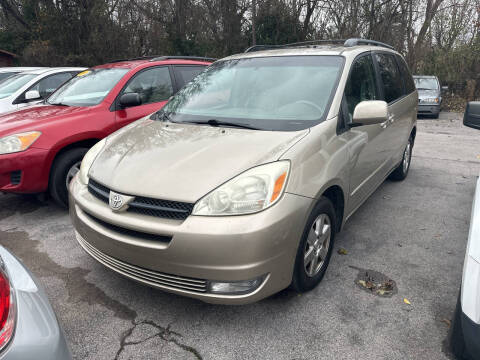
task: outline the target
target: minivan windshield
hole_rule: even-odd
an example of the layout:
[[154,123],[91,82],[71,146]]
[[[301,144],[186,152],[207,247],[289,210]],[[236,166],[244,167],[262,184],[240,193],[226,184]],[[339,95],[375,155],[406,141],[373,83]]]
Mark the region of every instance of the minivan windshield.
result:
[[33,79],[39,75],[33,74],[17,74],[6,79],[0,83],[0,99],[5,98],[11,95],[21,88],[26,84]]
[[416,77],[414,80],[417,90],[437,90],[439,89],[439,85],[437,79],[433,78],[429,78]]
[[343,67],[344,58],[340,56],[286,56],[249,58],[226,60],[214,63],[176,94],[159,113],[158,119],[168,119],[174,122],[208,123],[214,126],[234,126],[267,130],[291,131],[305,129],[322,121],[326,116]]
[[99,69],[90,69],[80,73],[62,86],[48,98],[47,103],[54,105],[79,106],[91,106],[99,104],[124,75],[130,70],[126,68],[101,68]]

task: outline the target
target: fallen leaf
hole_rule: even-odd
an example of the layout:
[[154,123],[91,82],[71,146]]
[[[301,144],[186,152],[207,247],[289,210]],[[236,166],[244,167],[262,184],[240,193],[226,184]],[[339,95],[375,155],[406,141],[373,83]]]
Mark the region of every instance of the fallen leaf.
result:
[[444,322],[449,328],[451,325],[451,321],[448,319],[442,319],[441,322]]
[[403,299],[405,300],[403,300],[405,304],[411,305],[410,301],[406,298]]
[[346,255],[348,254],[347,250],[343,248],[339,248],[338,250],[338,254],[342,255]]

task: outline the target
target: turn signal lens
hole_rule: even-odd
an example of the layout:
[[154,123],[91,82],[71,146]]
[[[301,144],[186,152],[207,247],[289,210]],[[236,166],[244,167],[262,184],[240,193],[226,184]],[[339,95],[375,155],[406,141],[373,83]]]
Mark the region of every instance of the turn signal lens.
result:
[[285,172],[282,174],[276,179],[272,196],[270,201],[273,202],[276,200],[281,193],[285,182],[287,173]]

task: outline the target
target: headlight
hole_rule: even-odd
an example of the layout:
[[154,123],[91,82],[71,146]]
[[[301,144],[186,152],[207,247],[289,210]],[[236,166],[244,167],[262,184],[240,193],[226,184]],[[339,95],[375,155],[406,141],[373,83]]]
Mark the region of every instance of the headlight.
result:
[[106,142],[105,138],[94,145],[85,155],[83,159],[81,164],[79,178],[82,183],[86,185],[87,185],[88,181],[88,173],[95,159],[100,152],[103,148]]
[[24,151],[30,147],[38,138],[42,133],[38,131],[32,131],[30,132],[26,132],[7,136],[0,139],[0,154],[6,154]]
[[421,100],[424,103],[430,103],[434,104],[439,102],[439,98],[438,97],[436,98],[425,98]]
[[290,165],[290,161],[277,161],[250,169],[227,182],[198,201],[194,207],[192,215],[218,216],[233,215],[255,213],[272,206],[275,202],[279,200],[284,191],[288,176]]

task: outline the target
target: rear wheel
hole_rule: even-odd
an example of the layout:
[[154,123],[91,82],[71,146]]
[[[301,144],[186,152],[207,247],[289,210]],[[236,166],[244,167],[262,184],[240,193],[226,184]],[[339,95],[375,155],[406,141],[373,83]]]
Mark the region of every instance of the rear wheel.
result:
[[318,285],[325,273],[331,257],[334,243],[336,224],[336,216],[334,208],[330,200],[322,196],[310,215],[303,233],[297,252],[292,282],[292,286],[296,291],[301,292],[309,291]]
[[63,207],[68,207],[68,186],[70,182],[79,170],[81,162],[85,154],[89,150],[86,148],[74,148],[63,153],[56,158],[52,167],[50,174],[49,190],[50,194],[57,204]]
[[397,180],[399,181],[403,180],[407,177],[411,162],[412,151],[413,147],[413,138],[411,135],[404,150],[404,151],[401,163],[398,166],[390,175],[389,178],[393,180]]

